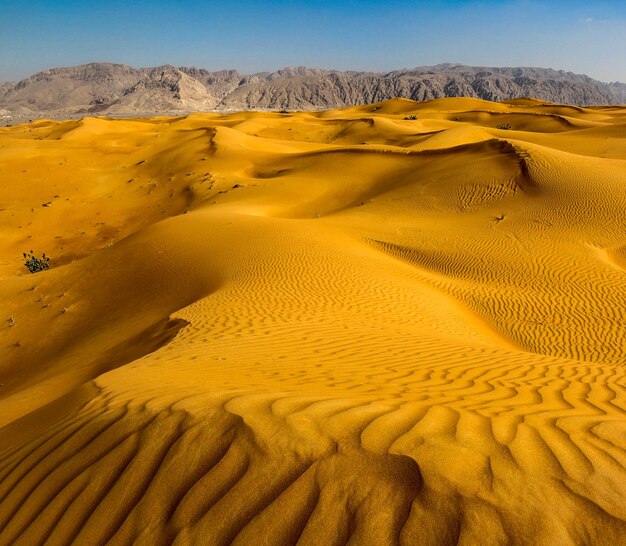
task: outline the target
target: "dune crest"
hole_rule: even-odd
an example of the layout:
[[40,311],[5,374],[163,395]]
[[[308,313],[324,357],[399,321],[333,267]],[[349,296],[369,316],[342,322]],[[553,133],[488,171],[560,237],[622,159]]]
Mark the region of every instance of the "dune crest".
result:
[[[0,544],[433,544],[618,544],[626,540],[626,252],[626,109],[576,108],[525,99],[494,103],[472,99],[442,99],[424,103],[402,100],[316,113],[233,113],[121,120],[42,121],[0,129],[0,293],[4,314],[0,340]],[[51,256],[52,269],[32,275],[23,266],[22,251]]]

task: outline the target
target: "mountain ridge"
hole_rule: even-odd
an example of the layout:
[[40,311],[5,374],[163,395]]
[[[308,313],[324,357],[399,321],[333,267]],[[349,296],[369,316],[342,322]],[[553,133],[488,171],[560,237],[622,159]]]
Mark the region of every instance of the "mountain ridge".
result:
[[324,109],[379,102],[397,97],[421,101],[439,98],[464,96],[494,101],[530,97],[549,102],[588,106],[626,103],[626,84],[618,82],[604,83],[585,75],[548,68],[524,67],[478,67],[449,63],[383,72],[345,71],[300,66],[245,75],[233,69],[212,71],[203,68],[166,65],[144,68],[114,63],[91,63],[77,66],[53,68],[39,72],[17,82],[0,83],[0,114],[24,115],[41,113],[50,115],[103,113],[181,112],[211,110],[224,111],[253,109],[272,110],[288,109],[293,110]]

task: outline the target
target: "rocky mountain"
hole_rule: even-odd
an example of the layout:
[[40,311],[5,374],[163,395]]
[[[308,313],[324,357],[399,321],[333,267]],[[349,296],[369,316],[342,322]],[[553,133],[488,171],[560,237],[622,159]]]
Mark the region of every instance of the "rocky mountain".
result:
[[552,69],[473,67],[455,64],[444,64],[381,73],[327,70],[301,67],[247,75],[231,70],[212,72],[201,68],[165,66],[138,69],[126,65],[107,63],[92,63],[74,67],[52,69],[40,72],[20,81],[0,84],[0,112],[17,115],[43,114],[54,115],[111,113],[130,114],[208,110],[271,109],[320,109],[376,102],[396,97],[424,100],[445,97],[464,96],[492,100],[503,100],[521,97],[531,97],[552,102],[580,105],[626,104],[626,85],[618,82],[602,83],[587,76]]

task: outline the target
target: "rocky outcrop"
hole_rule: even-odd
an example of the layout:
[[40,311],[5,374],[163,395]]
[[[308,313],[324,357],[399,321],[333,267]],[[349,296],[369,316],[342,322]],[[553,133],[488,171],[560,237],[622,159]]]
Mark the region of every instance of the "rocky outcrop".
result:
[[618,82],[602,83],[587,76],[557,70],[527,67],[506,68],[475,67],[447,64],[381,73],[325,70],[302,67],[287,68],[274,72],[242,75],[234,69],[212,72],[201,68],[165,66],[137,69],[126,65],[107,63],[92,63],[85,65],[47,70],[15,83],[0,84],[0,110],[23,113],[64,114],[106,112],[132,114],[208,110],[265,109],[312,109],[329,108],[377,102],[396,97],[402,97],[420,101],[444,97],[465,96],[495,101],[524,97],[530,97],[552,102],[585,106],[626,103],[626,85]]

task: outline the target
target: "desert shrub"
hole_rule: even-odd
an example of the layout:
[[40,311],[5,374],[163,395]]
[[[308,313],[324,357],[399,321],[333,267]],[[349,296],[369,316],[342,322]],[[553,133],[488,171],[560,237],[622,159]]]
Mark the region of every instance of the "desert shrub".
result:
[[511,129],[511,125],[507,123],[502,123],[504,124],[499,124],[497,125],[497,129],[505,130],[509,130]]
[[24,264],[32,274],[40,271],[46,270],[50,268],[50,259],[43,252],[41,258],[36,257],[32,249],[29,254],[24,252],[23,254]]
[[416,115],[408,115],[403,118],[405,120],[416,120],[418,119]]

